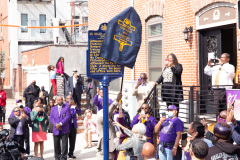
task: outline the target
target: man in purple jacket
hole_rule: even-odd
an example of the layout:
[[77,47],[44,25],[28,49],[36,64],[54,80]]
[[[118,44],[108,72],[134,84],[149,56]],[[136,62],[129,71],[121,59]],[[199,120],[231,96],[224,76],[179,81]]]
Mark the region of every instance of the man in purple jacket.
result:
[[146,104],[144,103],[141,108],[141,112],[140,114],[135,116],[132,121],[131,126],[132,129],[134,125],[138,123],[143,123],[146,127],[146,132],[145,134],[147,138],[147,142],[149,142],[153,144],[154,144],[153,141],[153,136],[154,128],[156,124],[156,120],[153,116],[149,115],[149,108],[148,104]]
[[[68,135],[70,131],[69,128],[69,123],[71,115],[70,107],[68,105],[64,104],[63,103],[63,97],[59,96],[57,99],[58,104],[51,109],[50,119],[53,125],[53,130],[54,144],[55,160],[67,160],[68,146]],[[60,142],[62,139],[62,147]],[[62,154],[61,152],[62,150]]]
[[77,115],[75,114],[81,114],[81,108],[74,103],[74,100],[70,100],[68,103],[68,104],[70,108],[71,113],[71,117],[69,123],[70,130],[69,137],[69,145],[70,145],[68,154],[69,156],[69,158],[71,158],[75,159],[76,157],[74,155],[75,146],[77,131],[78,126],[77,125]]

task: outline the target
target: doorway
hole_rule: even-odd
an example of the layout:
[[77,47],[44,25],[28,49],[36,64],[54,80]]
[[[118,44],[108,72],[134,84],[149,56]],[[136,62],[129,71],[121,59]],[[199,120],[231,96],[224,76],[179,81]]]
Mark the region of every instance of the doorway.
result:
[[205,74],[204,73],[204,69],[208,62],[209,57],[213,56],[213,55],[218,58],[220,58],[222,53],[229,53],[230,55],[230,64],[234,65],[235,69],[237,65],[237,45],[236,24],[233,25],[225,26],[200,31],[199,34],[199,74],[200,86],[201,86],[199,95],[200,99],[200,113],[213,113],[214,111],[213,105],[214,103],[213,101],[214,97],[212,87],[211,77]]

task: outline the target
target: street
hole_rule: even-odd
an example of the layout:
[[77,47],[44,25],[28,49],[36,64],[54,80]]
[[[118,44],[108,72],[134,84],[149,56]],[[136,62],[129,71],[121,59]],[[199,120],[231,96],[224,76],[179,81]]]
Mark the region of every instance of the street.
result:
[[[84,143],[83,134],[77,134],[77,136],[75,150],[74,154],[77,158],[75,159],[80,160],[96,160],[96,147],[97,143],[95,141],[92,148],[84,149]],[[44,142],[44,159],[47,160],[53,160],[54,158],[54,153],[53,138],[52,133],[48,133],[47,136],[47,141]],[[7,99],[6,112],[6,123],[4,126],[5,129],[10,129],[10,126],[7,119],[9,116],[12,110],[15,106],[15,99]],[[34,144],[32,141],[32,136],[31,138],[32,132],[30,128],[30,149],[31,147],[30,155],[33,155],[34,153]],[[40,150],[39,148],[39,152],[40,154]]]

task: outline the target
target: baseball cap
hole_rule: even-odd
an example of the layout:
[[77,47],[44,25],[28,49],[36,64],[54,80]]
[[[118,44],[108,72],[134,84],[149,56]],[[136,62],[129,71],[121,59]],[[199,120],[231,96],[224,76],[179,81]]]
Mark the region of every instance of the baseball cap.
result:
[[168,108],[168,109],[173,110],[177,110],[177,107],[174,105],[170,105]]
[[21,99],[17,99],[16,102],[17,103],[19,103],[19,101],[23,102],[22,101]]
[[219,138],[222,139],[226,140],[230,138],[232,134],[232,130],[230,125],[226,123],[222,122],[218,123],[216,123],[214,127],[214,135]]

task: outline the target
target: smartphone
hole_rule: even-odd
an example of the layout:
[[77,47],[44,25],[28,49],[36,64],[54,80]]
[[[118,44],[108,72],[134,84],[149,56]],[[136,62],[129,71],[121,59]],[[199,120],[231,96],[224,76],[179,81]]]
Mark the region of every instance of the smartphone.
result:
[[235,101],[235,99],[232,104],[232,106],[233,108],[231,109],[234,109]]
[[182,147],[186,147],[187,143],[187,133],[182,133],[181,137],[182,141],[181,140]]
[[141,112],[142,115],[145,115],[145,111],[143,109]]
[[162,115],[162,117],[166,117],[166,112],[163,112]]
[[137,156],[130,156],[130,160],[137,160]]
[[141,78],[139,78],[138,81],[141,82]]
[[212,63],[218,63],[220,61],[216,59],[212,59],[212,61],[211,59]]
[[204,137],[205,131],[205,127],[203,126],[198,126],[197,128],[198,136],[196,137]]

